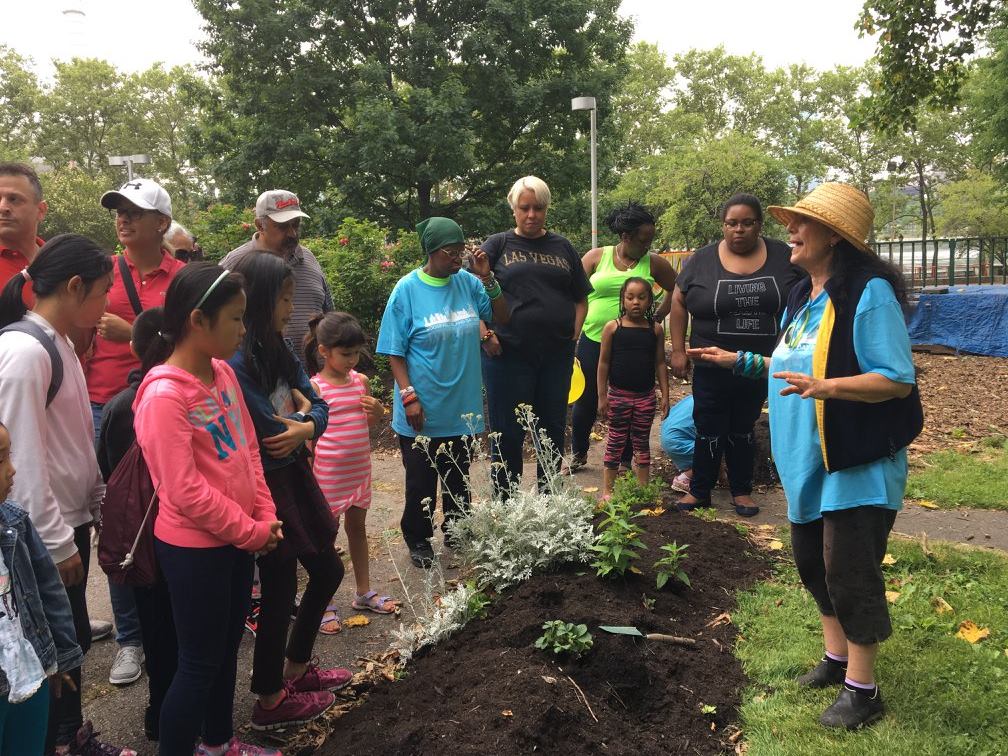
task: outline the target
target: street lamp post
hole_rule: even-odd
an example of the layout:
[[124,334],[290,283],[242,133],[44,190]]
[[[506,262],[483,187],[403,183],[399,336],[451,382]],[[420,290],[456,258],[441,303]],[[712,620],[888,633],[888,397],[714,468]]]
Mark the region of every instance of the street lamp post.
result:
[[591,173],[591,214],[592,248],[598,247],[597,206],[597,170],[596,147],[596,101],[594,97],[588,96],[572,98],[571,105],[572,111],[585,110],[590,110],[590,151]]
[[149,164],[150,160],[149,156],[145,154],[138,154],[126,156],[110,156],[107,163],[111,166],[126,166],[127,170],[128,181],[132,181],[134,177],[133,165]]

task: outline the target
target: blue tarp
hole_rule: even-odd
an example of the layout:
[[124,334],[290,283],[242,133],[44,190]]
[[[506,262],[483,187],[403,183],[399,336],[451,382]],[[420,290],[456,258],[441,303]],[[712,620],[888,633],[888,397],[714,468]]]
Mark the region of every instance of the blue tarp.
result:
[[941,345],[960,351],[978,355],[1008,357],[1008,286],[1001,285],[950,286],[948,294],[921,294],[918,305],[910,320],[908,327],[911,343],[915,345]]

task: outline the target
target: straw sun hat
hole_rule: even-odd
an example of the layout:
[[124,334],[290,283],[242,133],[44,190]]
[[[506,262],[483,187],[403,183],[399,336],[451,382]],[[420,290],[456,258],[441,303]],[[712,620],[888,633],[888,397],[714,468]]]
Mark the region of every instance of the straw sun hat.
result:
[[866,242],[873,224],[874,212],[866,195],[860,190],[848,184],[829,182],[819,185],[792,207],[770,206],[766,209],[772,216],[786,226],[797,216],[804,216],[819,222],[831,229],[862,251],[871,252],[872,250]]

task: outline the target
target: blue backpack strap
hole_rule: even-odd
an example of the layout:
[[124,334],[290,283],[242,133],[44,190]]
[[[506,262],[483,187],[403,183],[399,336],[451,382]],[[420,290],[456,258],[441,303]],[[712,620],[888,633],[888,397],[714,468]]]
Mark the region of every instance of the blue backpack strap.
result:
[[33,337],[41,344],[48,354],[51,360],[52,374],[46,398],[46,409],[50,405],[61,387],[63,376],[63,361],[54,341],[43,328],[29,320],[21,320],[0,329],[0,334],[8,332],[19,332],[27,334]]

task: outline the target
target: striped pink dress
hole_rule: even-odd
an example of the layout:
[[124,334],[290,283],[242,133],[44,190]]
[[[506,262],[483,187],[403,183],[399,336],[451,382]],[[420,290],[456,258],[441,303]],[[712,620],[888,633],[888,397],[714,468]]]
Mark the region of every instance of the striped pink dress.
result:
[[316,442],[314,464],[314,471],[319,485],[334,515],[339,516],[351,506],[367,509],[370,505],[372,494],[370,444],[367,418],[360,404],[361,397],[365,395],[362,376],[352,369],[349,374],[350,380],[345,386],[335,386],[318,374],[311,379],[319,388],[320,394],[329,406],[329,423],[325,432]]

